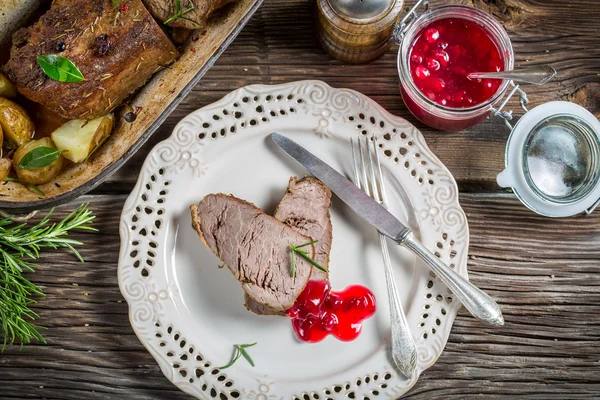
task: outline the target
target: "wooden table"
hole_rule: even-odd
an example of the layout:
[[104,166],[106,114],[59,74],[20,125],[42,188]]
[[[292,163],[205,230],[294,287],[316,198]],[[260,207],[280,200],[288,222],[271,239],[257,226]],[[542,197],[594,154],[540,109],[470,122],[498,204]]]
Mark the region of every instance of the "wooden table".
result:
[[[467,132],[441,133],[426,128],[409,114],[399,95],[394,49],[372,65],[345,65],[331,59],[314,42],[312,20],[314,0],[269,0],[195,89],[130,163],[88,196],[60,208],[62,216],[81,202],[89,202],[97,217],[98,234],[76,234],[87,245],[81,249],[87,263],[83,265],[65,253],[50,253],[41,260],[42,266],[32,279],[43,287],[47,295],[36,306],[48,345],[32,344],[21,351],[14,345],[0,355],[0,399],[189,399],[162,376],[158,366],[137,339],[129,325],[127,307],[118,289],[116,274],[119,247],[118,224],[120,212],[148,150],[169,135],[176,122],[191,111],[214,102],[233,89],[252,83],[277,83],[310,78],[322,80],[335,87],[349,87],[370,96],[392,113],[405,117],[423,131],[430,147],[454,174],[461,190],[461,201],[471,228],[471,243],[468,267],[472,281],[500,301],[507,324],[501,328],[489,328],[469,317],[463,309],[458,315],[444,353],[433,367],[426,371],[406,398],[414,399],[519,398],[538,399],[568,399],[600,398],[600,210],[589,216],[555,220],[538,216],[521,205],[512,194],[499,190],[494,178],[503,168],[505,143],[509,133],[501,121],[492,119]],[[600,2],[584,0],[464,0],[494,14],[504,24],[512,37],[518,66],[553,63],[560,75],[545,87],[527,87],[533,106],[551,100],[572,100],[600,114]]]

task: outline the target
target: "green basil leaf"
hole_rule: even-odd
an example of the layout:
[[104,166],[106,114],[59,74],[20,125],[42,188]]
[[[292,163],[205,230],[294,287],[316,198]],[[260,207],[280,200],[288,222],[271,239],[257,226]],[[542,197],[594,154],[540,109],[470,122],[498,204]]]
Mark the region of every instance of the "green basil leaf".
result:
[[57,160],[60,155],[60,151],[55,148],[42,146],[34,149],[27,153],[20,161],[18,167],[24,169],[36,169],[45,167],[50,165]]
[[72,61],[62,56],[54,54],[47,54],[49,55],[38,56],[37,59],[38,63],[47,76],[54,80],[62,82],[80,82],[84,80],[84,76]]

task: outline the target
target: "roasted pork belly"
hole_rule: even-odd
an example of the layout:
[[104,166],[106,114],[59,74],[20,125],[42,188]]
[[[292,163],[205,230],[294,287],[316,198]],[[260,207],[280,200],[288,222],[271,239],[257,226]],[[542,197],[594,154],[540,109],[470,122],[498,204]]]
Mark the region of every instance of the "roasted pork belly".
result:
[[[55,0],[50,8],[34,25],[17,31],[14,36],[10,59],[4,69],[21,94],[65,118],[71,119],[80,118],[91,119],[110,112],[140,87],[156,72],[176,59],[178,52],[165,33],[139,0],[118,0],[119,7],[109,0]],[[57,54],[70,60],[78,67],[85,79],[81,82],[59,82],[48,77],[37,63],[37,56]]]

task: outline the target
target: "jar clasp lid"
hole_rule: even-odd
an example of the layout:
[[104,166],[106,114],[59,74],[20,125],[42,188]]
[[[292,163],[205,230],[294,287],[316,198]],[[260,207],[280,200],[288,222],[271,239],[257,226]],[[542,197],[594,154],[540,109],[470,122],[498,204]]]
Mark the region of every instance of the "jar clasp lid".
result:
[[525,91],[521,89],[519,85],[515,84],[511,79],[510,84],[513,88],[506,96],[506,97],[499,106],[498,108],[492,108],[493,115],[502,118],[510,130],[514,129],[510,122],[513,118],[512,110],[507,111],[503,111],[504,108],[510,100],[515,93],[519,93],[519,100],[521,108],[522,108],[526,114],[528,111],[527,106],[529,102]]
[[402,19],[399,23],[394,24],[393,29],[392,38],[396,44],[400,44],[405,34],[408,30],[411,25],[417,18],[420,14],[417,13],[417,9],[422,6],[424,7],[424,12],[428,10],[429,6],[429,0],[418,0],[415,4]]

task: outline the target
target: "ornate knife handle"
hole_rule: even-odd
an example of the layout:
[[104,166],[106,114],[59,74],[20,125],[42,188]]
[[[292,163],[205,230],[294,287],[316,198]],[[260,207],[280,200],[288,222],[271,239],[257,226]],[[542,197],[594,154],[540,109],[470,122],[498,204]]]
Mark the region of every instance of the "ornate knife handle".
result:
[[421,243],[417,240],[412,232],[408,232],[399,243],[407,248],[425,262],[430,268],[447,286],[461,302],[472,315],[482,321],[492,325],[501,326],[505,323],[499,305],[488,295],[447,266]]

